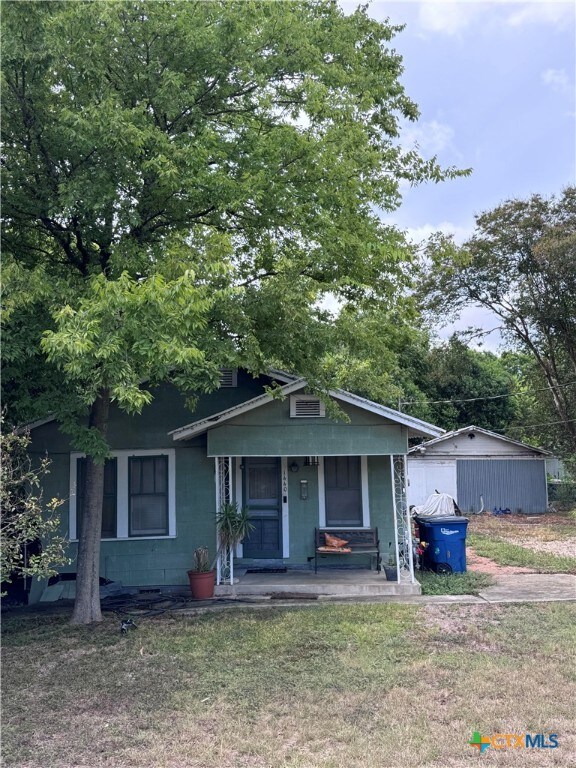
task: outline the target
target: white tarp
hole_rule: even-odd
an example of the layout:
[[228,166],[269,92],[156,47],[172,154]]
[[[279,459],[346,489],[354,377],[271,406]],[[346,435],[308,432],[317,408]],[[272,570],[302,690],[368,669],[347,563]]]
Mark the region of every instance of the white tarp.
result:
[[410,511],[412,516],[427,517],[447,517],[456,515],[454,500],[448,493],[432,493],[423,505],[411,507]]

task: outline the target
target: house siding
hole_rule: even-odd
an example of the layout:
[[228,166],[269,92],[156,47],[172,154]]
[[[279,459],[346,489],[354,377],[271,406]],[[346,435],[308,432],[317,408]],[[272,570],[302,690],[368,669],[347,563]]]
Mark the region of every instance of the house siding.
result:
[[375,414],[368,413],[359,408],[345,403],[340,405],[348,421],[325,418],[291,418],[289,400],[268,403],[257,409],[240,415],[221,426],[215,426],[208,431],[208,456],[248,456],[309,455],[376,455],[405,453],[407,449],[407,428],[390,422]]
[[[379,527],[381,547],[385,560],[394,540],[394,523],[389,454],[405,453],[407,448],[407,428],[345,402],[342,407],[350,421],[337,421],[329,418],[289,419],[289,400],[275,401],[235,418],[229,423],[186,441],[174,441],[168,432],[259,395],[268,379],[255,380],[239,371],[237,388],[226,388],[200,398],[194,413],[187,409],[183,397],[169,384],[154,390],[154,400],[138,417],[131,417],[115,408],[111,409],[108,436],[112,451],[170,450],[174,452],[176,536],[165,538],[103,540],[101,544],[101,576],[122,582],[127,586],[183,586],[187,584],[186,572],[192,565],[192,553],[196,547],[207,544],[213,557],[216,549],[215,509],[216,505],[215,460],[207,453],[216,446],[222,455],[239,457],[235,462],[234,479],[240,456],[264,455],[288,456],[288,465],[295,459],[300,464],[299,472],[287,472],[289,515],[289,553],[285,563],[305,566],[313,551],[313,533],[319,522],[318,468],[304,466],[303,455],[368,455],[367,463],[370,525]],[[43,480],[44,499],[57,496],[65,500],[60,510],[62,535],[69,534],[71,444],[55,422],[47,422],[32,431],[31,454],[37,458],[48,453],[52,462],[50,474]],[[61,571],[75,571],[76,542],[71,542],[68,552],[74,561]],[[308,479],[308,499],[300,500],[300,482]],[[366,558],[359,559],[359,564],[366,565]],[[241,438],[242,431],[250,438]]]
[[394,533],[395,524],[393,502],[393,494],[390,456],[368,456],[369,497],[371,517],[370,522],[372,527],[378,527],[380,542],[380,548],[384,564],[387,564],[389,557],[392,557],[394,551],[395,531]]
[[[290,548],[290,555],[287,562],[295,564],[303,564],[307,562],[307,558],[313,554],[314,542],[314,530],[318,525],[319,494],[318,489],[318,468],[314,466],[310,467],[303,466],[302,458],[290,457],[287,462],[289,467],[293,461],[297,461],[301,465],[299,471],[295,473],[288,471],[288,492],[289,514]],[[308,500],[300,500],[300,480],[308,480]]]

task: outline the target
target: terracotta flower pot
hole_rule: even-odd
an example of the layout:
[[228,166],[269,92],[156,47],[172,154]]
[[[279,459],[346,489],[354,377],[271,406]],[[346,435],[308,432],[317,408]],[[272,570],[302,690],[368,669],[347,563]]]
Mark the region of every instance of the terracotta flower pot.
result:
[[191,570],[187,572],[189,578],[190,588],[193,599],[204,600],[212,598],[214,594],[215,578],[216,572],[213,570],[206,572],[200,572]]

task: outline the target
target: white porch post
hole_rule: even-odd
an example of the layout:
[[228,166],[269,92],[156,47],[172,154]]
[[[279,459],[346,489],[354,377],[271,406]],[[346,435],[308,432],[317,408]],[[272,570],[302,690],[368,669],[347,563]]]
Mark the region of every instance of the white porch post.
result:
[[[216,506],[216,515],[219,514],[222,504],[231,502],[232,498],[232,457],[215,457]],[[219,585],[224,582],[233,584],[233,562],[234,554],[230,547],[221,550],[217,531],[216,535],[217,559],[216,563],[217,567],[216,583]]]
[[395,539],[397,574],[397,581],[415,583],[411,523],[406,497],[406,480],[407,476],[405,455],[391,456],[391,467],[394,505]]

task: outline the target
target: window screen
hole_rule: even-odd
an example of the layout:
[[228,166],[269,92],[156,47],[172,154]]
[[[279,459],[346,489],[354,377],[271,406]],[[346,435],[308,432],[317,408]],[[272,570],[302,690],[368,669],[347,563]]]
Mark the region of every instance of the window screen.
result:
[[130,536],[145,536],[168,535],[168,456],[147,456],[145,457],[130,457],[129,462],[129,530]]
[[[102,511],[102,525],[101,538],[115,538],[117,534],[117,459],[106,460],[104,467],[104,491]],[[81,457],[77,461],[77,494],[76,507],[77,521],[76,536],[80,535],[85,502],[86,459]]]
[[360,457],[352,456],[344,456],[340,457],[324,457],[326,521],[326,526],[359,526],[363,524]]

